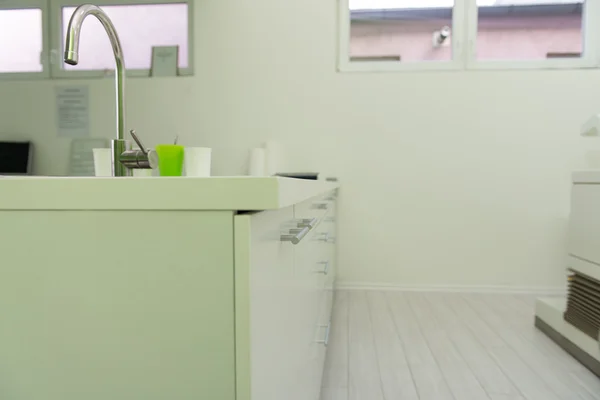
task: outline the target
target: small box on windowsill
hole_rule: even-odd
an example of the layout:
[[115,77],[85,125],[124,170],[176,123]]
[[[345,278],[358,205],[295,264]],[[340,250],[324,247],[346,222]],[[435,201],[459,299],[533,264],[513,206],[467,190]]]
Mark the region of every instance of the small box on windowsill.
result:
[[152,64],[150,74],[151,77],[173,77],[179,75],[178,64],[179,66],[179,46],[154,46],[152,49]]
[[577,58],[581,58],[582,54],[581,52],[549,52],[545,55],[547,59],[553,59],[570,58],[568,59]]
[[369,56],[351,56],[350,59],[351,62],[372,62],[374,61],[379,62],[383,61],[400,62],[401,60],[401,56],[399,55],[373,55]]

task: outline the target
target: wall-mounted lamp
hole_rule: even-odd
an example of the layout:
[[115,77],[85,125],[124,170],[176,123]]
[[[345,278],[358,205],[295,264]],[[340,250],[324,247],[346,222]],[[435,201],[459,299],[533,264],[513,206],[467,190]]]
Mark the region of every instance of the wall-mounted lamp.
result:
[[589,119],[581,128],[581,136],[588,137],[595,137],[600,136],[600,114],[596,114]]
[[434,48],[438,48],[445,44],[445,43],[450,36],[451,32],[451,30],[449,26],[445,26],[440,29],[441,30],[433,32],[433,37],[432,41],[433,45]]

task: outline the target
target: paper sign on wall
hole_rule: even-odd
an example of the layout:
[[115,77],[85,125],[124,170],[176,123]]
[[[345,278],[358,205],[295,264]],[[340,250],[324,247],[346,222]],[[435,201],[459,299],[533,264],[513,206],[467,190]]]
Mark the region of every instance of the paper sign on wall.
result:
[[109,143],[107,139],[87,138],[83,139],[79,138],[80,139],[73,139],[71,146],[71,157],[69,169],[69,176],[95,176],[95,171],[93,149],[110,147]]
[[89,136],[89,86],[63,86],[56,88],[57,117],[58,125],[58,135],[62,137],[80,138]]

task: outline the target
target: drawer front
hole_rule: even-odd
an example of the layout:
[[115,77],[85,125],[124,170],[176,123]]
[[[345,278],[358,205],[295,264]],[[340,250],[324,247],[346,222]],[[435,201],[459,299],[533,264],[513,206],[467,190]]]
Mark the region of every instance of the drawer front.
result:
[[304,333],[306,340],[301,351],[303,357],[299,370],[299,381],[304,384],[303,394],[305,400],[318,400],[319,396],[330,324],[335,273],[335,202],[334,193],[329,193],[296,205],[294,213],[296,220],[302,223],[315,223],[310,232],[299,245],[295,246],[295,272],[298,282],[302,284],[303,303],[305,310],[298,316],[306,322]]
[[318,312],[315,319],[312,322],[312,326],[310,340],[305,343],[302,349],[303,356],[299,372],[299,376],[304,384],[302,387],[303,400],[319,400],[320,391],[324,367],[327,348],[329,342],[331,323],[331,311],[333,299],[333,291],[322,291],[319,294],[319,301]]
[[331,329],[331,314],[333,303],[333,290],[324,290],[321,294],[321,299],[319,309],[319,316],[316,328],[316,334],[314,343],[311,349],[313,364],[311,379],[313,383],[312,387],[317,391],[311,393],[310,399],[318,400],[321,387],[327,348],[329,344]]
[[[319,270],[324,268],[318,263],[321,258],[319,254],[319,242],[317,238],[318,230],[314,227],[294,248],[294,270],[295,290],[294,317],[297,321],[296,326],[298,338],[295,351],[296,373],[296,387],[294,393],[288,393],[286,399],[310,400],[319,400],[312,395],[318,390],[315,377],[315,369],[319,369],[318,358],[318,349],[323,346],[315,343],[318,332],[319,315],[322,287],[318,282],[322,279]],[[296,207],[296,223],[304,221],[320,220],[322,211],[309,206],[313,203],[308,202]]]
[[303,240],[299,245],[295,246],[295,256],[294,273],[298,296],[298,305],[296,308],[296,316],[302,323],[301,333],[303,345],[306,345],[312,341],[315,334],[314,330],[318,314],[321,287],[319,285],[320,274],[318,272],[318,268],[322,268],[319,264],[319,256],[316,248],[319,243],[314,240],[316,231],[312,230]]
[[[242,298],[243,291],[237,290],[241,301],[236,306],[237,319],[245,306],[247,310],[246,317],[236,321],[237,336],[248,335],[249,344],[238,342],[238,358],[244,348],[248,349],[249,368],[245,364],[246,360],[242,357],[237,359],[238,381],[244,373],[248,382],[238,382],[238,398],[249,399],[244,396],[249,388],[251,392],[250,400],[275,400],[283,398],[294,388],[296,372],[292,363],[282,363],[281,360],[293,360],[298,357],[297,348],[304,339],[299,336],[299,322],[294,316],[298,307],[298,295],[294,273],[294,245],[288,242],[281,242],[281,234],[294,227],[293,207],[284,209],[253,214],[250,221],[247,279],[248,301]],[[242,276],[242,266],[236,265],[236,275]],[[236,286],[242,286],[243,280],[238,279]]]
[[309,219],[317,218],[321,223],[325,216],[325,215],[330,213],[335,207],[335,200],[336,196],[335,192],[331,192],[324,195],[309,199],[295,206],[295,219]]
[[297,257],[296,270],[299,275],[304,277],[308,285],[312,286],[314,290],[321,291],[326,287],[332,287],[335,279],[335,202],[335,194],[334,192],[303,202],[295,207],[295,217],[298,222],[314,224],[303,245],[297,247]]
[[320,276],[319,286],[332,291],[335,283],[337,260],[336,232],[335,215],[332,209],[324,218],[317,228],[317,234],[315,235],[315,239],[318,243],[317,248]]

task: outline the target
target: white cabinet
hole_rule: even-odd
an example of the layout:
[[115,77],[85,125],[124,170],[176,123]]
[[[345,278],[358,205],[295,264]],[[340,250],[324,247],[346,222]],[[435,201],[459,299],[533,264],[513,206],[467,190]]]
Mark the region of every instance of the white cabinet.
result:
[[600,184],[574,184],[572,192],[572,204],[570,220],[569,245],[569,253],[577,258],[597,264],[600,264],[600,247],[599,243],[600,233]]
[[[45,180],[13,180],[0,200],[0,400],[129,400],[133,399],[220,400],[318,400],[330,316],[335,267],[335,203],[332,183],[276,178],[245,179],[109,180]],[[296,244],[281,239],[297,234],[300,225],[311,227]],[[31,188],[46,195],[20,197]],[[71,190],[76,196],[59,197]],[[100,199],[104,189],[110,194]],[[26,204],[28,198],[40,201]],[[132,226],[134,231],[118,228]]]
[[[234,217],[235,224],[236,338],[237,400],[318,400],[330,325],[335,267],[335,200],[333,192],[286,209],[241,215]],[[293,235],[306,227],[311,228],[297,244],[281,240],[282,236]]]

